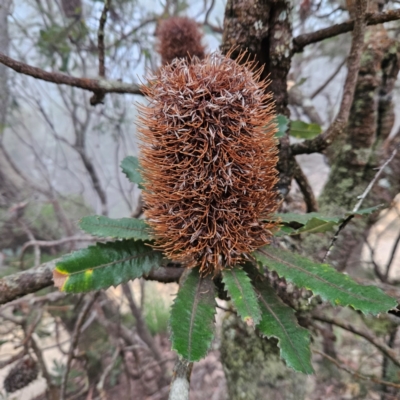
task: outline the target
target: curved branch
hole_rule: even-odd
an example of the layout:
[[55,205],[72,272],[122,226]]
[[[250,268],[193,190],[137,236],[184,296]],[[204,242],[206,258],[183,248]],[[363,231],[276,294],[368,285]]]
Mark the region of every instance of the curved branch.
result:
[[356,3],[358,16],[355,21],[351,48],[348,60],[348,71],[343,91],[343,95],[339,111],[334,121],[327,129],[327,130],[313,139],[293,144],[291,148],[293,155],[304,154],[310,154],[316,152],[321,152],[327,148],[343,131],[347,124],[353,100],[359,71],[360,67],[361,57],[364,45],[364,37],[366,29],[365,12],[365,1],[359,0]]
[[140,89],[140,86],[136,84],[129,84],[121,82],[102,79],[98,79],[80,78],[56,72],[49,72],[44,70],[13,59],[0,52],[0,63],[10,68],[19,73],[52,83],[65,85],[75,87],[95,93],[101,92],[108,93],[130,94],[143,95]]
[[[319,42],[328,38],[330,38],[353,30],[355,25],[355,20],[350,20],[343,23],[337,24],[314,32],[303,34],[293,38],[293,53],[302,52],[307,45]],[[390,10],[380,13],[366,13],[366,21],[367,25],[375,25],[400,19],[400,8],[395,10]]]

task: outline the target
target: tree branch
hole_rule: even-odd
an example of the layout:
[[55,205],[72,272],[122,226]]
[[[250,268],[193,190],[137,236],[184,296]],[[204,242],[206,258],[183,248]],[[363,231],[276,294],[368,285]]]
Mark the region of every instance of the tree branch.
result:
[[353,370],[342,364],[336,359],[332,357],[325,353],[315,349],[313,349],[313,352],[322,356],[334,364],[340,369],[343,370],[357,378],[364,380],[370,381],[375,383],[387,386],[396,388],[400,389],[400,384],[397,384],[392,382],[384,381],[372,376],[368,376],[361,374],[358,372]]
[[296,160],[294,167],[294,178],[298,185],[303,196],[307,208],[307,212],[314,212],[318,211],[318,204],[311,186],[306,175],[304,173],[299,165]]
[[360,329],[350,324],[345,321],[335,318],[331,318],[325,315],[313,314],[313,319],[323,322],[337,326],[343,329],[362,337],[372,344],[394,363],[396,366],[400,367],[400,361],[397,357],[396,352],[376,337],[370,332],[365,329]]
[[[43,264],[38,267],[33,268],[10,275],[4,277],[0,279],[0,304],[4,304],[16,299],[27,294],[34,293],[42,289],[53,285],[53,278],[52,276],[56,263],[62,260],[59,258]],[[143,279],[157,281],[163,283],[178,282],[180,277],[184,270],[184,268],[174,267],[161,267],[154,270],[144,277]]]
[[105,93],[111,93],[130,94],[143,95],[138,84],[128,84],[123,82],[100,79],[79,78],[56,72],[49,72],[44,70],[13,59],[0,52],[0,63],[5,65],[10,68],[19,73],[52,83],[65,85],[75,87],[95,93],[101,91]]
[[352,104],[359,71],[364,42],[364,37],[366,29],[365,12],[366,3],[362,0],[358,0],[356,3],[358,17],[356,19],[354,23],[354,27],[352,43],[350,53],[348,59],[348,72],[344,86],[343,95],[339,111],[335,119],[325,132],[319,135],[315,138],[311,140],[306,140],[302,142],[293,144],[291,148],[293,155],[304,154],[308,154],[316,152],[320,152],[327,148],[340,134],[345,128],[347,124]]
[[[302,52],[307,45],[319,42],[328,38],[330,38],[353,30],[355,26],[355,20],[350,20],[343,23],[338,24],[310,33],[302,34],[294,38],[293,39],[293,52],[295,53]],[[390,10],[380,13],[366,13],[366,21],[367,25],[375,25],[400,19],[400,8],[395,10]]]

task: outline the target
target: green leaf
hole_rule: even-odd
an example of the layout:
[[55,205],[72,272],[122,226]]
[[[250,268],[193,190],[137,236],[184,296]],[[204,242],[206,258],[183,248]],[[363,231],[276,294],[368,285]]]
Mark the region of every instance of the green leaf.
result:
[[203,278],[200,276],[198,268],[191,270],[181,285],[171,310],[170,323],[172,348],[181,356],[190,362],[197,361],[204,357],[207,353],[211,344],[214,334],[214,322],[216,302],[215,301],[215,287],[210,274]]
[[140,166],[138,158],[133,156],[127,156],[129,157],[124,158],[121,163],[121,167],[123,172],[132,183],[136,183],[137,184],[139,188],[143,188],[142,183],[144,182],[143,181],[140,170]]
[[297,138],[306,139],[311,139],[315,137],[320,134],[322,130],[320,125],[313,123],[307,123],[302,121],[296,120],[295,121],[291,121],[290,126],[290,135]]
[[306,213],[307,214],[285,213],[277,213],[275,215],[283,225],[276,235],[276,236],[289,235],[296,235],[302,233],[319,233],[331,231],[334,227],[339,225],[346,219],[350,217],[359,215],[361,216],[370,214],[380,209],[382,205],[360,210],[356,212],[348,212],[343,216],[338,216],[328,217],[316,212]]
[[397,306],[397,302],[375,286],[366,286],[360,285],[355,282],[347,275],[338,272],[332,267],[327,264],[319,264],[301,256],[282,249],[277,249],[270,246],[256,251],[254,255],[258,262],[269,269],[277,272],[280,277],[285,277],[286,280],[293,283],[299,287],[304,287],[334,305],[350,306],[365,313],[370,313],[375,315],[379,313],[387,311]]
[[276,137],[279,138],[284,136],[287,130],[289,121],[284,115],[279,114],[276,118],[276,122],[278,129],[277,134],[276,132]]
[[285,361],[288,366],[299,372],[307,374],[312,374],[313,370],[311,362],[310,339],[310,334],[308,330],[299,326],[293,309],[283,303],[263,275],[259,274],[255,267],[246,264],[246,268],[251,270],[251,275],[262,311],[262,319],[258,326],[260,333],[268,338],[273,337],[277,338],[279,342],[280,355]]
[[253,326],[259,324],[261,317],[261,311],[251,282],[245,271],[236,267],[235,269],[227,269],[223,271],[223,282],[228,293],[240,317],[249,325]]
[[94,290],[105,289],[111,286],[115,286],[133,279],[143,276],[159,266],[162,261],[162,253],[154,250],[147,244],[141,241],[125,240],[114,242],[104,243],[99,243],[93,246],[71,253],[58,262],[54,271],[53,276],[55,284],[61,291],[77,293]]
[[88,216],[80,219],[79,225],[82,230],[95,236],[104,237],[109,237],[123,239],[133,239],[146,241],[151,239],[149,232],[149,227],[145,220],[133,218],[111,219],[104,216]]

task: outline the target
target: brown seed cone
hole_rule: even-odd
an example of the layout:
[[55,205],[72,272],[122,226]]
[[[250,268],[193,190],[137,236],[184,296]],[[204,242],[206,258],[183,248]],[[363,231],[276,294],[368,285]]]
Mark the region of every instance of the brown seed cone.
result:
[[169,258],[187,263],[188,268],[199,264],[202,275],[210,273],[217,274],[223,267],[230,267],[242,261],[244,256],[268,242],[275,222],[265,222],[278,207],[278,196],[274,188],[277,181],[277,150],[275,136],[276,130],[271,94],[265,94],[267,82],[258,82],[262,70],[254,71],[254,64],[248,62],[243,65],[219,53],[215,53],[202,60],[175,60],[173,64],[163,67],[143,90],[150,100],[149,106],[140,106],[140,129],[142,142],[141,164],[143,168],[145,213],[157,239],[157,244]]
[[23,388],[27,386],[37,378],[39,373],[37,362],[30,357],[26,356],[17,363],[9,372],[4,381],[4,388],[7,393],[12,393]]
[[192,19],[185,17],[173,17],[161,22],[161,23],[157,31],[158,41],[157,50],[161,56],[163,65],[171,63],[176,58],[197,57],[201,59],[205,57],[205,49],[201,42],[202,42],[203,35],[196,22]]

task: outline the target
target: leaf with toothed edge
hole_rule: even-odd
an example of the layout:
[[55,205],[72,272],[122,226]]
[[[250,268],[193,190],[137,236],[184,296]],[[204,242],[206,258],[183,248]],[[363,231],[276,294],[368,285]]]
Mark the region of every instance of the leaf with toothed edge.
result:
[[246,272],[239,268],[235,268],[231,269],[227,269],[223,270],[223,276],[222,280],[235,308],[240,316],[248,325],[252,326],[256,325],[260,322],[261,316],[260,306],[259,306],[255,292],[250,280]]
[[153,250],[148,244],[142,241],[125,240],[113,242],[103,243],[98,243],[85,249],[79,250],[66,256],[60,261],[56,265],[53,275],[55,286],[62,291],[76,293],[102,289],[118,285],[142,276],[149,273],[153,269],[158,268],[163,260],[163,256],[161,252]]
[[196,268],[189,271],[182,281],[177,295],[172,307],[170,317],[170,324],[172,348],[182,357],[190,362],[197,361],[206,356],[211,344],[214,334],[214,326],[216,309],[215,292],[215,287],[211,276],[201,277],[199,273],[199,269]]
[[148,241],[152,239],[149,232],[150,229],[145,220],[130,218],[113,219],[103,216],[88,216],[80,219],[79,225],[82,230],[95,236],[104,237],[109,237],[123,239],[132,239]]
[[123,159],[121,163],[121,167],[123,172],[132,183],[136,183],[141,190],[143,187],[143,181],[140,170],[140,166],[138,158],[133,156],[128,156]]
[[257,327],[261,334],[269,338],[274,337],[278,339],[278,346],[280,349],[280,355],[289,367],[299,372],[306,374],[313,374],[313,368],[311,362],[310,339],[310,334],[308,330],[299,326],[294,310],[282,302],[268,282],[265,277],[261,275],[255,267],[250,264],[246,264],[245,268],[252,280],[258,299],[261,308],[262,318]]
[[283,249],[279,249],[268,246],[254,252],[253,255],[260,264],[275,272],[280,276],[299,287],[303,287],[312,291],[315,295],[319,295],[323,300],[328,301],[333,305],[350,306],[365,313],[377,314],[388,311],[397,306],[397,301],[384,293],[382,290],[374,286],[365,286],[358,284],[347,275],[337,272],[334,268],[327,264],[318,264],[306,258]]

